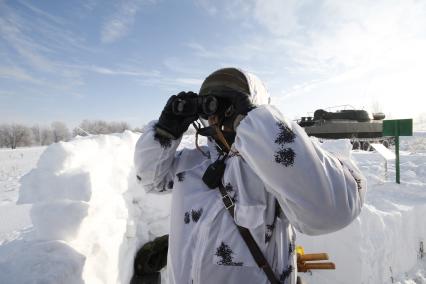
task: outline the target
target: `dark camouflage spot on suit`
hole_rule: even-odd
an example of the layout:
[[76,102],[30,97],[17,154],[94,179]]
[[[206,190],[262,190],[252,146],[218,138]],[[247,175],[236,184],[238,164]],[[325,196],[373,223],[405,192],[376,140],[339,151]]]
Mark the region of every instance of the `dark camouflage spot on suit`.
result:
[[220,246],[216,249],[216,251],[215,255],[219,257],[220,259],[217,263],[218,265],[233,266],[242,266],[243,264],[243,262],[234,262],[233,259],[233,255],[232,257],[233,252],[231,248],[223,242],[222,242]]

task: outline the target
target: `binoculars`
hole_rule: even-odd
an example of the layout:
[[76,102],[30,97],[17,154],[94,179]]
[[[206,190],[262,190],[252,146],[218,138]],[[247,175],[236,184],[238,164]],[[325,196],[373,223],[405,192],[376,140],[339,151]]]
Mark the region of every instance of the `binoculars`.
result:
[[214,114],[218,112],[219,106],[219,102],[217,98],[213,96],[209,95],[201,96],[187,98],[177,98],[173,101],[172,106],[172,110],[175,115],[186,116],[193,116],[197,115],[205,119]]

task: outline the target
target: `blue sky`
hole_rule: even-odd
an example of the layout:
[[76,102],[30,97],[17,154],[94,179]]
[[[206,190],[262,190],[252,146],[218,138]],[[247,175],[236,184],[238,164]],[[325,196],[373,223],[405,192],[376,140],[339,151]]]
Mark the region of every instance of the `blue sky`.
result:
[[381,110],[393,117],[415,117],[426,111],[426,1],[365,0],[353,1],[331,0],[169,0],[146,0],[108,1],[102,0],[48,1],[0,0],[0,122],[12,122],[48,124],[56,120],[65,121],[71,128],[84,119],[98,119],[128,121],[134,128],[158,117],[168,97],[183,90],[192,90],[197,92],[203,79],[211,72],[222,67],[233,66],[245,69],[257,75],[264,81],[272,97],[272,101],[291,119],[319,108],[350,104],[358,108]]

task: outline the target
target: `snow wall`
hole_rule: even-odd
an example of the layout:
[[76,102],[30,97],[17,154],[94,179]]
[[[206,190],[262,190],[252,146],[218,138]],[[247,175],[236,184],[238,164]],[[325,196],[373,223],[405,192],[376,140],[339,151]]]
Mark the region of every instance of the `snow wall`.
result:
[[[144,243],[166,233],[168,229],[170,202],[170,195],[146,194],[136,181],[133,165],[134,147],[139,135],[127,131],[122,134],[82,137],[66,143],[59,143],[49,146],[40,158],[36,168],[21,179],[22,184],[18,203],[32,203],[31,216],[34,227],[23,235],[22,239],[13,241],[2,246],[9,259],[3,259],[0,271],[7,283],[129,283],[133,268],[133,259],[137,249]],[[327,252],[338,268],[334,271],[317,271],[302,276],[310,283],[386,283],[403,281],[405,274],[415,268],[418,263],[420,242],[426,241],[426,155],[412,156],[408,154],[404,158],[402,185],[396,185],[388,178],[384,177],[383,161],[377,154],[356,151],[353,156],[368,179],[369,189],[365,206],[360,216],[350,226],[336,233],[312,238],[298,233],[298,243],[304,246],[306,252]],[[331,150],[349,153],[348,141],[342,140],[327,145]],[[194,148],[193,136],[185,136],[180,146]],[[392,176],[392,166],[388,175]]]
[[77,138],[70,142],[53,144],[47,148],[40,158],[35,169],[22,178],[18,204],[32,204],[30,215],[34,228],[25,233],[21,240],[16,240],[2,246],[2,255],[9,255],[0,262],[0,272],[3,283],[129,283],[133,268],[133,258],[138,247],[157,236],[167,233],[170,199],[170,195],[145,195],[144,189],[137,185],[133,165],[134,146],[140,135],[127,131],[122,134],[112,135],[103,135]]

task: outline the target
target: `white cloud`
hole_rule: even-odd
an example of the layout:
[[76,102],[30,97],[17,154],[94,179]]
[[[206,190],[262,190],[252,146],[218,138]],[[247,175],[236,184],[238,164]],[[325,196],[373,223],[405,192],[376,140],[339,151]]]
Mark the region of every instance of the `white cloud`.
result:
[[183,58],[172,57],[168,57],[163,60],[163,64],[168,70],[169,71],[179,74],[181,77],[183,73],[184,76],[191,76],[191,77],[202,74],[209,68],[206,64],[200,64],[200,60],[199,62],[195,57],[194,59],[190,61],[186,60]]
[[0,2],[0,8],[2,12],[2,16],[0,19],[0,37],[6,45],[0,47],[0,52],[6,52],[7,57],[2,58],[1,63],[0,77],[17,80],[28,83],[41,85],[47,88],[46,92],[68,91],[85,84],[83,83],[80,73],[63,67],[67,58],[61,58],[53,57],[58,53],[62,53],[65,51],[71,54],[77,50],[84,49],[85,53],[90,50],[85,48],[80,38],[72,33],[66,30],[67,23],[57,16],[53,16],[33,6],[26,3],[21,3],[26,9],[19,9],[9,6],[4,2]]
[[98,0],[86,0],[83,2],[83,6],[88,10],[91,11],[99,4]]
[[260,0],[255,1],[254,13],[254,17],[259,23],[267,28],[271,33],[284,36],[293,33],[297,32],[301,27],[299,23],[300,8],[305,1],[299,0],[289,0],[285,1],[279,0],[270,0],[267,2]]
[[194,0],[194,3],[198,6],[205,10],[212,16],[216,15],[218,11],[218,8],[217,8],[215,3],[209,0]]
[[[59,51],[63,51],[74,52],[78,49],[82,49],[87,52],[91,49],[86,47],[82,39],[78,36],[66,30],[65,26],[57,23],[65,23],[61,18],[52,16],[30,5],[27,7],[31,13],[26,13],[20,12],[0,2],[0,8],[3,12],[0,22],[0,35],[11,48],[23,59],[24,63],[43,72],[54,72],[55,74],[62,73],[58,66],[58,62],[51,59],[51,55]],[[29,4],[23,3],[26,7]],[[37,24],[33,24],[35,20]],[[51,16],[54,20],[50,19]]]
[[18,0],[19,3],[29,9],[33,12],[44,17],[45,18],[51,21],[61,25],[65,23],[65,20],[59,17],[54,16],[32,5],[26,2],[27,1]]
[[201,57],[213,59],[221,58],[222,54],[208,50],[202,45],[201,44],[194,41],[192,41],[185,44],[185,45],[190,48],[194,51],[194,55]]
[[131,66],[125,66],[122,68],[117,68],[101,66],[93,65],[84,65],[66,64],[62,64],[62,68],[69,70],[78,70],[97,73],[98,74],[112,76],[119,76],[142,77],[158,77],[161,75],[159,71],[155,70],[150,70],[150,71],[139,69],[141,68],[135,68]]
[[[293,56],[307,68],[311,67],[315,69],[321,67],[330,72],[340,72],[345,69],[355,67],[364,64],[370,64],[372,58],[385,52],[397,44],[413,37],[417,37],[421,34],[425,35],[426,21],[425,3],[408,1],[360,1],[354,2],[330,0],[323,2],[314,13],[305,5],[303,10],[295,10],[294,16],[299,27],[294,30],[300,32],[301,36],[291,36],[291,39],[299,44],[298,49],[292,49]],[[264,18],[269,18],[273,13],[264,12]],[[309,20],[306,15],[310,15]],[[277,25],[281,24],[278,20]]]
[[177,78],[175,81],[184,85],[194,85],[198,87],[200,87],[203,81],[204,80],[199,79],[189,78]]
[[42,55],[41,54],[42,51],[49,51],[49,49],[36,43],[23,32],[22,23],[20,23],[21,20],[14,15],[12,15],[9,17],[0,18],[0,34],[16,51],[20,55],[24,58],[33,66],[42,70],[52,70],[54,63],[49,60]]
[[105,43],[111,43],[127,35],[135,21],[137,13],[143,4],[148,2],[153,3],[153,0],[149,1],[141,0],[125,0],[119,2],[117,10],[108,20],[103,26],[101,33],[101,41]]
[[120,70],[116,70],[108,68],[95,66],[92,66],[88,68],[88,69],[94,72],[105,75],[115,75],[134,76],[152,76],[153,74],[149,72],[143,71],[134,71]]
[[255,4],[255,0],[194,0],[195,5],[206,11],[210,16],[219,17],[223,16],[229,19],[239,20],[239,25],[250,27],[250,18],[249,21],[244,20],[247,16],[251,18],[254,4]]
[[35,78],[22,69],[17,67],[0,67],[0,78],[5,78],[12,79],[20,81],[24,81],[39,84],[43,81],[40,80]]
[[426,40],[415,40],[396,45],[388,52],[375,59],[372,64],[355,67],[335,76],[301,85],[290,89],[285,92],[275,100],[284,109],[293,114],[303,115],[318,108],[324,108],[335,105],[350,104],[356,107],[370,110],[374,102],[379,102],[384,112],[396,118],[412,117],[419,113],[423,112],[426,104],[426,82],[423,77],[426,72],[426,57],[423,53],[426,48]]
[[[273,91],[272,93],[283,108],[293,111],[297,109],[306,111],[321,106],[349,103],[368,108],[372,100],[381,100],[387,110],[402,115],[401,110],[419,112],[421,107],[426,104],[421,94],[426,93],[426,87],[421,78],[426,72],[426,53],[420,50],[426,50],[426,2],[411,0],[346,1],[336,0],[313,0],[287,1],[273,0],[269,1],[249,0],[247,6],[250,11],[234,9],[234,13],[240,13],[239,17],[254,19],[262,29],[252,30],[245,39],[241,37],[226,45],[205,47],[201,44],[189,46],[195,50],[195,55],[216,60],[212,55],[218,55],[221,61],[236,63],[239,66],[252,66],[254,74],[260,68],[268,71],[262,78]],[[228,3],[238,3],[240,0],[229,0]],[[401,95],[406,99],[401,103]]]
[[201,72],[197,76],[191,77],[179,77],[175,75],[171,75],[169,74],[155,77],[151,77],[141,78],[138,81],[140,85],[147,86],[155,86],[164,91],[165,92],[173,94],[182,91],[187,91],[192,90],[190,91],[198,92],[200,86],[204,78],[201,74],[205,74]]

